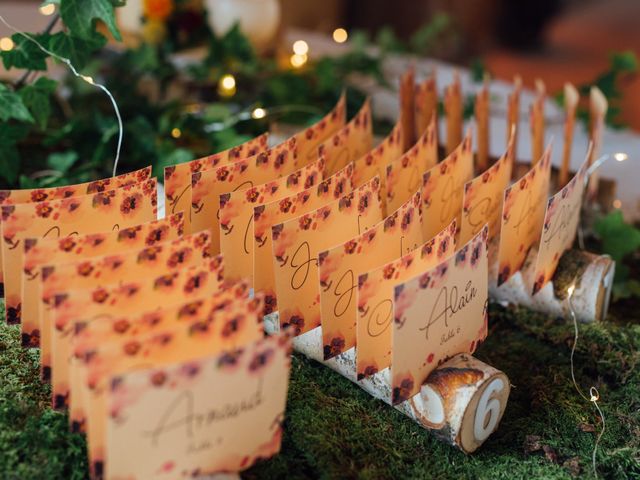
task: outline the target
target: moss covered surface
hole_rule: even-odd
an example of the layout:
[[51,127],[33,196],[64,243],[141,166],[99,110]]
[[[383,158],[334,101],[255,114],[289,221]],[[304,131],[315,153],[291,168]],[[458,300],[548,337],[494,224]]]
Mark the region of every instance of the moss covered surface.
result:
[[[513,386],[509,403],[500,427],[474,455],[468,456],[441,442],[398,412],[377,400],[329,369],[296,355],[294,359],[282,451],[279,456],[255,466],[243,475],[247,478],[506,478],[566,478],[591,476],[591,453],[599,425],[593,407],[576,393],[570,379],[569,357],[573,334],[573,325],[521,309],[492,307],[489,338],[475,354],[478,358],[506,372]],[[85,443],[82,437],[68,432],[66,416],[48,409],[49,389],[38,380],[37,352],[21,349],[17,327],[4,325],[0,326],[0,479],[53,478],[77,479],[86,477]],[[577,381],[585,389],[594,384],[598,387],[607,424],[598,458],[599,473],[605,478],[640,478],[640,326],[634,319],[582,326],[576,355]]]

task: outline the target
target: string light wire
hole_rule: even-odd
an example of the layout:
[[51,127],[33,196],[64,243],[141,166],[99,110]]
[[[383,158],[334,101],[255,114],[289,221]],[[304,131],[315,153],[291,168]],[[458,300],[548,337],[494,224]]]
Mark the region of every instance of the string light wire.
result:
[[4,17],[0,14],[0,21],[8,28],[17,34],[25,38],[37,46],[41,51],[65,64],[74,75],[89,84],[103,91],[108,97],[112,104],[118,121],[119,133],[113,168],[113,176],[116,176],[123,138],[124,132],[122,119],[118,105],[114,97],[107,87],[102,84],[95,82],[93,78],[79,73],[69,59],[61,56],[49,50],[29,34],[19,30],[7,22]]

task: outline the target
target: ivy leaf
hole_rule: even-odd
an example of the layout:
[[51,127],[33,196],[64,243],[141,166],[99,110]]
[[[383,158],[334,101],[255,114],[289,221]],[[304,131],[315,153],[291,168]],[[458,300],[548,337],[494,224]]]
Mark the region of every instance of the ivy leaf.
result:
[[26,86],[20,89],[19,94],[24,104],[34,118],[39,127],[43,130],[46,128],[51,111],[50,96],[55,90],[57,86],[57,82],[45,77],[40,77],[35,83]]
[[58,55],[63,57],[69,59],[76,69],[82,69],[87,63],[90,57],[91,53],[101,48],[106,44],[107,40],[103,35],[94,32],[90,38],[78,38],[67,34],[63,32],[59,32],[51,36],[49,45],[49,49]]
[[[34,119],[29,112],[22,99],[18,94],[8,89],[5,85],[0,83],[0,120],[7,121],[12,118],[24,122],[33,123]],[[6,128],[6,124],[3,128]]]
[[[39,48],[34,42],[20,34],[15,34],[11,37],[14,43],[14,47],[10,50],[0,52],[4,66],[7,70],[11,68],[21,68],[31,70],[36,70],[43,71],[47,69],[46,58],[49,56]],[[42,44],[46,45],[48,41],[48,35],[38,35],[32,37],[37,41]]]
[[23,124],[4,124],[0,130],[0,176],[12,184],[17,180],[20,164],[20,160],[18,151],[16,147],[16,143],[24,138],[28,133],[29,127]]
[[116,25],[114,6],[110,0],[61,0],[60,14],[63,21],[68,28],[73,36],[85,39],[91,39],[95,32],[95,20],[100,20],[105,23],[111,33],[116,40],[121,41],[122,39],[119,31]]
[[640,247],[640,230],[625,222],[620,211],[615,211],[597,220],[595,224],[595,229],[602,241],[603,251],[611,256],[613,260],[619,263],[626,255],[633,252]]
[[78,153],[74,151],[68,151],[61,153],[53,153],[48,156],[47,161],[47,165],[51,168],[60,172],[64,173],[68,171],[71,167],[78,159]]

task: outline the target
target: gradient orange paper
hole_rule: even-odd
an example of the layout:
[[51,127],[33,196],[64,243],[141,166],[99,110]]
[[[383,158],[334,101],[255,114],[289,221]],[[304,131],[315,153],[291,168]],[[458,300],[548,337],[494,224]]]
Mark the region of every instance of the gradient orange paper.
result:
[[411,197],[414,192],[420,188],[423,174],[438,163],[438,152],[437,127],[434,116],[429,126],[414,146],[398,159],[386,164],[386,205],[387,211],[395,211]]
[[318,254],[319,266],[321,319],[324,354],[325,360],[340,354],[356,345],[356,331],[357,311],[356,298],[359,275],[378,266],[403,256],[422,244],[422,222],[420,206],[420,193],[418,190],[406,204],[389,216],[360,235]]
[[498,261],[499,265],[497,284],[499,286],[505,282],[522,267],[531,247],[535,245],[540,238],[544,221],[545,209],[549,192],[550,172],[551,163],[550,159],[551,149],[549,145],[540,160],[521,179],[505,190],[502,214],[502,220]]
[[225,351],[232,352],[263,338],[262,326],[258,319],[258,313],[262,308],[260,301],[252,300],[250,306],[246,304],[237,304],[229,311],[221,310],[212,312],[211,316],[201,318],[192,322],[176,325],[170,329],[141,336],[133,340],[105,344],[87,353],[83,366],[86,371],[86,376],[79,392],[72,392],[82,395],[87,411],[87,436],[90,464],[94,465],[103,459],[105,431],[108,415],[103,414],[106,410],[106,397],[108,390],[108,382],[113,374],[163,365],[178,362],[185,362],[206,356],[217,355]]
[[394,316],[392,340],[392,359],[391,368],[392,388],[391,403],[395,405],[408,400],[420,391],[421,386],[432,371],[441,363],[454,355],[461,353],[472,354],[488,333],[488,259],[487,248],[488,228],[483,228],[480,233],[446,260],[435,267],[405,282],[397,284],[394,289]]
[[361,157],[370,151],[373,147],[373,139],[370,100],[367,99],[357,114],[347,125],[320,144],[318,148],[318,155],[324,157],[326,162],[325,169],[325,175],[328,176],[332,175],[343,168],[351,162]]
[[357,301],[358,311],[356,361],[358,381],[389,367],[391,363],[391,353],[394,286],[432,268],[450,256],[455,250],[456,225],[454,221],[443,231],[408,254],[373,270],[360,274],[358,278]]
[[193,173],[227,164],[246,158],[251,157],[268,148],[268,132],[242,144],[221,152],[198,159],[184,163],[165,167],[164,172],[165,206],[167,214],[177,213],[182,211],[187,213],[185,233],[191,233],[191,228],[189,214],[191,206],[191,181]]
[[[284,335],[276,335],[246,346],[242,349],[207,358],[194,359],[183,363],[132,372],[123,372],[111,379],[108,405],[105,411],[97,413],[108,419],[107,428],[104,471],[106,478],[149,479],[161,474],[169,478],[178,478],[183,471],[205,475],[220,472],[236,472],[248,468],[260,459],[268,458],[277,453],[280,447],[291,359],[290,355],[291,341]],[[207,419],[192,430],[184,428],[170,428],[172,423],[188,416]],[[229,411],[238,413],[230,416]]]
[[438,104],[438,95],[436,81],[436,73],[433,72],[421,83],[416,86],[415,101],[416,138],[420,138],[425,132],[435,115],[437,124]]
[[460,217],[462,212],[464,189],[465,184],[473,178],[473,154],[470,130],[462,143],[443,161],[426,172],[422,178],[422,188],[423,238],[431,238],[441,231],[455,219],[458,226],[461,222]]
[[[9,205],[40,202],[48,200],[57,200],[82,195],[101,192],[109,190],[134,183],[139,183],[149,179],[152,171],[150,166],[139,170],[117,176],[85,183],[65,186],[35,189],[5,190],[0,190],[0,206],[5,205]],[[0,283],[3,282],[2,252],[0,249]]]
[[282,328],[291,326],[293,333],[297,335],[304,333],[320,325],[320,286],[318,282],[318,253],[336,244],[358,235],[382,220],[379,177],[376,177],[357,190],[316,210],[272,227],[273,255],[280,324]]
[[552,279],[561,256],[566,250],[570,249],[573,244],[579,223],[587,170],[593,144],[591,144],[585,160],[573,178],[557,193],[548,199],[543,226],[536,256],[534,282],[532,290],[532,295],[536,294],[546,283]]
[[20,323],[22,302],[21,293],[21,277],[24,259],[24,247],[23,240],[27,238],[64,237],[81,233],[94,233],[120,229],[153,220],[157,217],[157,187],[155,178],[136,184],[131,184],[115,189],[92,194],[75,196],[58,200],[2,206],[2,247],[4,263],[5,293],[6,310],[5,317],[8,323]]
[[277,310],[276,286],[273,259],[273,245],[271,235],[271,227],[275,225],[317,209],[335,200],[352,191],[353,163],[348,165],[316,186],[289,197],[262,205],[255,206],[253,210],[254,219],[253,230],[254,273],[253,278],[255,292],[262,292],[265,296],[265,315],[272,313]]
[[297,147],[295,137],[273,148],[262,152],[255,156],[211,169],[194,173],[192,179],[191,227],[193,232],[208,230],[212,233],[212,253],[217,255],[220,251],[219,226],[220,195],[266,183],[290,174],[296,170]]
[[531,133],[532,153],[531,164],[532,166],[542,157],[544,148],[545,122],[545,113],[544,109],[546,100],[546,89],[544,84],[541,80],[537,79],[536,84],[537,95],[530,107],[530,123]]
[[68,405],[69,385],[69,359],[71,352],[71,337],[75,320],[90,320],[101,317],[129,314],[148,310],[158,304],[171,304],[186,298],[193,298],[215,292],[221,288],[223,280],[223,272],[222,257],[218,256],[211,259],[199,266],[176,270],[153,277],[132,280],[124,284],[102,286],[92,289],[72,290],[55,294],[53,298],[54,311],[53,316],[54,324],[52,330],[52,392],[54,408],[59,409]]
[[220,228],[219,232],[220,246],[220,253],[232,261],[228,262],[225,272],[225,277],[232,282],[247,277],[253,285],[254,252],[253,247],[253,211],[255,206],[283,199],[316,185],[323,178],[324,160],[319,159],[284,177],[246,189],[220,195]]
[[[39,239],[26,255],[25,264],[29,272],[25,277],[36,276],[37,286],[36,296],[38,308],[38,332],[25,332],[28,338],[23,337],[23,342],[35,343],[38,336],[40,337],[40,360],[43,380],[49,381],[51,374],[51,324],[50,311],[52,307],[49,301],[53,292],[63,289],[64,285],[56,282],[53,273],[54,264],[111,254],[125,250],[152,246],[165,241],[175,240],[183,235],[185,213],[181,212],[167,218],[105,233],[82,235],[60,239],[53,238]],[[42,264],[48,263],[49,265],[34,271],[32,255]]]
[[463,103],[460,79],[457,70],[454,74],[453,82],[445,88],[443,104],[446,118],[446,153],[449,154],[455,150],[462,141],[463,131],[463,111],[464,107]]
[[409,150],[416,141],[416,137],[415,98],[415,68],[411,65],[400,78],[399,92],[400,114],[400,121],[402,125],[403,134],[403,151]]

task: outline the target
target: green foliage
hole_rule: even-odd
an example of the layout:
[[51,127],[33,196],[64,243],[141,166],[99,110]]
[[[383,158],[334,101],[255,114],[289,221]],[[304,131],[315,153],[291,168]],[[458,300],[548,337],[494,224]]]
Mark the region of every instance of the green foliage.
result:
[[12,91],[4,85],[0,83],[0,120],[5,121],[12,119],[30,123],[34,123],[34,119],[25,105],[22,98],[16,93]]
[[64,58],[68,58],[77,69],[83,69],[86,65],[93,52],[99,50],[106,44],[107,40],[104,36],[94,32],[88,38],[82,38],[62,32],[59,32],[50,36],[48,47],[52,52]]
[[[30,39],[20,34],[15,34],[11,37],[14,43],[13,49],[0,52],[4,66],[7,70],[13,68],[22,68],[32,70],[46,70],[47,66],[45,61],[48,55],[44,52]],[[35,35],[32,38],[41,43],[47,43],[47,35]]]
[[57,82],[45,77],[40,77],[31,85],[27,85],[19,90],[19,94],[24,104],[42,131],[46,128],[51,113],[50,96],[55,90],[57,86]]
[[114,6],[110,0],[61,0],[60,5],[60,15],[65,24],[77,37],[88,40],[91,40],[94,36],[96,20],[102,20],[116,40],[121,40],[121,36],[116,24]]

